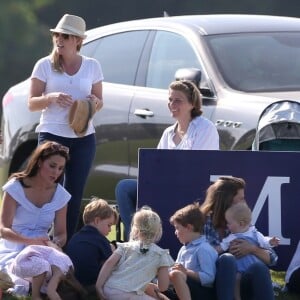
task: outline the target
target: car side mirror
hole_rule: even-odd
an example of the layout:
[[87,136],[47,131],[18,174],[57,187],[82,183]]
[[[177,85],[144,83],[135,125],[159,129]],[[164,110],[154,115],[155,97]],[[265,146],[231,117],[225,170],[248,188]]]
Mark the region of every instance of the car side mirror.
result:
[[201,71],[200,69],[192,68],[181,68],[183,69],[178,69],[175,74],[175,80],[189,80],[195,83],[198,88],[201,80]]
[[201,70],[196,68],[180,68],[182,69],[178,69],[175,74],[175,80],[189,80],[194,82],[199,89],[203,97],[212,98],[214,97],[214,93],[212,91],[205,82],[203,84],[203,81],[200,88],[201,76]]

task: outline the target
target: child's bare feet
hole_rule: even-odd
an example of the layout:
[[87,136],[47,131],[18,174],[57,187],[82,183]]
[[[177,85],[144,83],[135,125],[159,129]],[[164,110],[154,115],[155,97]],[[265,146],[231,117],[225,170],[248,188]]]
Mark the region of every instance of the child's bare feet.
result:
[[57,267],[53,265],[51,266],[52,272],[52,276],[48,283],[47,288],[47,296],[48,296],[50,300],[62,300],[58,293],[57,292],[57,288],[59,283],[64,275],[61,270]]

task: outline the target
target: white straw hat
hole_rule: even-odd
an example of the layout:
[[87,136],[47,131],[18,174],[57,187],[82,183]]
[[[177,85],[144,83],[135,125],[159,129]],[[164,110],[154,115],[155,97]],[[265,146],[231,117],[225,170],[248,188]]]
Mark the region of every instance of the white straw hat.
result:
[[73,15],[65,14],[60,20],[54,29],[50,29],[51,32],[61,33],[64,34],[68,34],[80,37],[83,39],[86,38],[85,29],[86,31],[86,24],[83,18]]

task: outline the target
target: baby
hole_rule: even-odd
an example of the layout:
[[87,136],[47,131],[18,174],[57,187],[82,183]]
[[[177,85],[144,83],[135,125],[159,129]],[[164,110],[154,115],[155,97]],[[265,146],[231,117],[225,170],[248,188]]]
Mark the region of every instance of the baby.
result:
[[[265,249],[269,249],[272,247],[278,246],[279,242],[279,239],[275,237],[266,237],[255,228],[255,226],[251,225],[252,213],[250,209],[245,202],[241,202],[233,205],[226,210],[225,214],[225,218],[227,222],[227,227],[231,233],[225,238],[222,241],[219,245],[215,247],[219,254],[228,250],[232,241],[236,239],[245,239],[258,246]],[[257,256],[250,254],[237,258],[237,271],[238,269],[235,291],[235,300],[240,300],[240,278],[241,273],[246,271],[250,265],[256,262],[261,261]]]

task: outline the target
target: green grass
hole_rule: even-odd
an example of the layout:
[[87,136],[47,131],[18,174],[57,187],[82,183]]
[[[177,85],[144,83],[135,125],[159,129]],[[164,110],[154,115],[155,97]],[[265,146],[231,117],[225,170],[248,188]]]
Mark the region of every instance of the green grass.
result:
[[[275,289],[275,295],[276,295],[275,299],[278,300],[299,300],[299,295],[293,295],[289,293],[283,292],[279,289]],[[281,288],[285,285],[284,284],[285,272],[279,272],[271,271],[271,274],[273,282],[277,283],[280,287]]]
[[[295,295],[289,294],[285,292],[282,292],[281,289],[284,285],[285,272],[281,272],[271,271],[272,280],[277,284],[278,284],[280,288],[274,290],[275,292],[275,299],[278,300],[299,300],[299,295]],[[2,299],[5,300],[29,300],[32,298],[30,297],[15,297],[10,295],[4,294]],[[114,225],[111,232],[108,236],[108,239],[112,241],[112,240],[116,240],[116,230]],[[123,224],[121,224],[121,230],[123,233]],[[95,299],[89,298],[89,300],[97,300]],[[123,236],[121,236],[121,239],[124,240]]]
[[[281,290],[279,289],[275,289],[275,299],[278,300],[299,300],[299,295],[294,295],[281,292]],[[271,271],[272,279],[275,283],[276,283],[281,287],[285,286],[284,285],[284,279],[285,273],[283,272],[279,272]],[[4,295],[3,300],[29,300],[32,298],[28,297],[15,297],[8,295]],[[92,300],[94,299],[90,299],[88,300]]]

